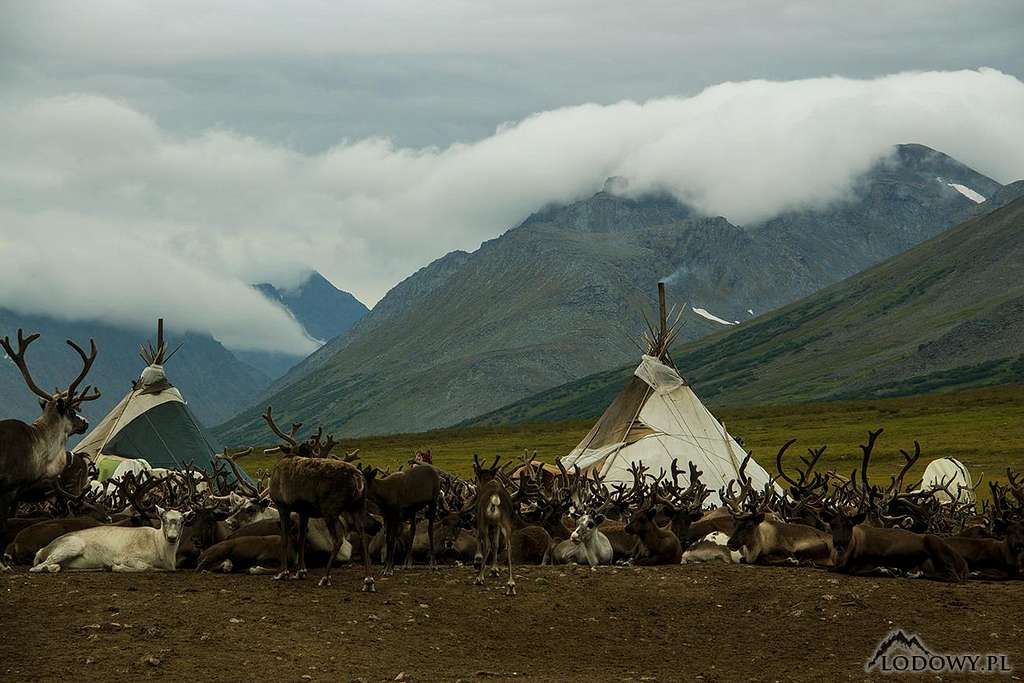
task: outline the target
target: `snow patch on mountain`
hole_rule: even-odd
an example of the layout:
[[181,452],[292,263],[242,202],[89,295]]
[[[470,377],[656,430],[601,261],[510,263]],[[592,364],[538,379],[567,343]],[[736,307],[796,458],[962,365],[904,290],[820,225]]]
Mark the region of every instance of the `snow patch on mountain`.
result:
[[935,179],[954,189],[962,195],[974,202],[979,204],[986,201],[986,197],[975,190],[971,188],[961,184],[950,182],[946,182],[944,178],[938,177]]
[[706,319],[720,324],[732,326],[738,324],[738,321],[732,322],[723,319],[711,313],[703,308],[695,307],[691,307],[691,310],[696,314]]

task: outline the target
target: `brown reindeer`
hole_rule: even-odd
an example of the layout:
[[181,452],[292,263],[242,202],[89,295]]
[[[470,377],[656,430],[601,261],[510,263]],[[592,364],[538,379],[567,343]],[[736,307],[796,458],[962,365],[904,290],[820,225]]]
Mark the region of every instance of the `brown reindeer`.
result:
[[244,536],[228,539],[217,543],[204,550],[199,556],[196,571],[221,571],[227,573],[245,571],[251,574],[276,574],[280,568],[280,554],[281,540],[278,534],[260,536]]
[[833,511],[826,509],[824,515],[831,526],[835,570],[849,574],[867,574],[889,569],[897,569],[907,571],[920,571],[925,577],[948,582],[962,582],[968,577],[968,566],[965,560],[942,539],[930,534],[920,534],[897,528],[876,528],[864,524],[867,515],[864,511],[851,514],[842,511]]
[[79,393],[78,388],[90,370],[97,354],[95,342],[90,340],[91,353],[87,355],[76,343],[69,339],[67,343],[83,360],[82,370],[65,391],[48,392],[40,388],[33,380],[25,359],[27,348],[41,335],[35,334],[25,337],[20,328],[17,333],[17,351],[12,347],[8,336],[0,340],[0,345],[11,361],[18,367],[27,386],[40,400],[42,415],[30,424],[14,419],[0,421],[0,537],[4,533],[7,518],[13,514],[14,507],[23,494],[59,477],[68,463],[65,447],[68,438],[75,434],[85,434],[89,424],[77,411],[83,402],[94,400],[100,397],[100,392],[87,386]]
[[479,573],[475,581],[476,585],[483,585],[487,559],[493,555],[492,576],[497,576],[499,572],[497,564],[501,538],[506,544],[509,576],[505,595],[516,596],[515,583],[512,571],[512,553],[511,548],[512,526],[514,511],[510,495],[498,478],[500,456],[496,456],[494,461],[490,467],[484,468],[480,463],[478,457],[474,453],[474,468],[477,484],[476,510],[478,549],[475,559],[479,564]]
[[1004,539],[956,537],[944,538],[945,543],[964,558],[971,573],[987,579],[1002,579],[1019,577],[1024,566],[1024,522],[1020,521],[1007,522],[998,518],[994,524],[996,533],[1003,535]]
[[386,558],[382,576],[391,576],[394,572],[395,547],[405,520],[409,519],[411,524],[410,541],[405,557],[405,567],[411,567],[413,555],[413,541],[416,537],[417,513],[425,507],[428,525],[429,566],[436,569],[434,550],[434,526],[441,486],[441,477],[432,465],[420,464],[407,470],[380,477],[380,470],[374,467],[366,467],[361,470],[366,481],[368,500],[376,505],[385,521]]
[[645,556],[636,558],[633,563],[641,565],[679,564],[682,556],[682,550],[679,540],[672,531],[660,527],[654,522],[658,511],[653,505],[644,510],[639,510],[634,513],[629,522],[625,527],[625,531],[637,537],[643,544],[647,551]]
[[[294,437],[301,425],[293,425],[291,433],[285,433],[277,427],[269,406],[263,416],[272,431],[283,441],[279,451],[284,455],[275,465],[271,473],[270,496],[280,513],[281,537],[281,570],[274,579],[302,578],[306,572],[304,551],[309,517],[323,518],[333,541],[324,576],[319,583],[320,587],[331,585],[330,571],[346,534],[347,520],[355,523],[361,537],[365,569],[363,591],[375,592],[363,522],[366,515],[366,482],[362,473],[351,463],[326,457],[303,457],[312,454],[312,448],[306,443],[300,444]],[[298,514],[298,561],[296,574],[289,574],[292,539],[292,511]]]
[[787,523],[774,516],[768,518],[764,510],[735,515],[735,528],[727,544],[728,550],[741,552],[746,563],[753,564],[811,563],[818,566],[831,566],[831,540],[828,534],[808,525]]

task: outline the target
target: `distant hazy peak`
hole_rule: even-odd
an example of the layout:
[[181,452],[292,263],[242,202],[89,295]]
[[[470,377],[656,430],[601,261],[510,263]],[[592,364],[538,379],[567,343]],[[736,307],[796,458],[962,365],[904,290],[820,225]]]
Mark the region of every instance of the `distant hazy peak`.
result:
[[254,286],[267,297],[286,307],[312,338],[323,341],[327,341],[346,331],[368,312],[368,308],[348,292],[339,289],[317,271],[313,271],[298,286],[289,288],[280,288],[268,283],[261,283]]

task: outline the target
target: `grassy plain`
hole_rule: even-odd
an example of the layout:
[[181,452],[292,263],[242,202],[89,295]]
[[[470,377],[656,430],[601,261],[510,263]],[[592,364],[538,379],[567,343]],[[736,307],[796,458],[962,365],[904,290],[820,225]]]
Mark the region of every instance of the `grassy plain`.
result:
[[[780,445],[792,437],[797,439],[789,457],[811,446],[829,445],[819,467],[847,474],[861,461],[858,445],[865,442],[868,429],[883,428],[870,472],[882,482],[901,467],[900,447],[912,451],[915,438],[921,443],[923,455],[910,477],[919,476],[930,459],[953,456],[968,465],[977,483],[979,475],[1004,481],[1007,466],[1024,471],[1024,385],[1010,385],[934,395],[870,400],[730,408],[713,410],[733,434],[740,436],[757,461],[775,473],[774,456]],[[420,433],[343,439],[335,451],[340,453],[359,448],[363,462],[395,470],[420,448],[430,448],[437,466],[467,477],[472,471],[472,455],[516,457],[526,449],[538,451],[538,459],[549,462],[569,452],[586,434],[593,420],[456,428]],[[251,473],[272,466],[277,456],[256,454],[239,460]]]

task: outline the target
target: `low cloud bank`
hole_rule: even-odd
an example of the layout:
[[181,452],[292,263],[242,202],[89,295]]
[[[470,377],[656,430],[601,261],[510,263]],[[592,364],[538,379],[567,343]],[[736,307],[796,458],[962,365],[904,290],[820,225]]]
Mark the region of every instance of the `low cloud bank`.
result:
[[220,129],[187,139],[166,133],[152,118],[120,102],[89,94],[0,102],[0,290],[0,306],[66,317],[149,323],[158,313],[192,329],[208,331],[231,347],[307,352],[312,344],[289,316],[245,285],[260,280],[293,287],[311,267],[370,304],[419,266],[455,248],[472,249],[549,203],[573,201],[599,190],[608,176],[626,177],[630,192],[668,191],[702,211],[743,225],[764,220],[784,210],[824,204],[847,195],[854,179],[900,142],[918,142],[939,149],[1004,183],[1024,176],[1024,83],[996,70],[906,73],[866,81],[834,77],[785,82],[754,81],[716,85],[692,97],[569,107],[541,113],[503,126],[485,140],[443,148],[401,149],[384,139],[348,140],[319,154],[306,154]]

